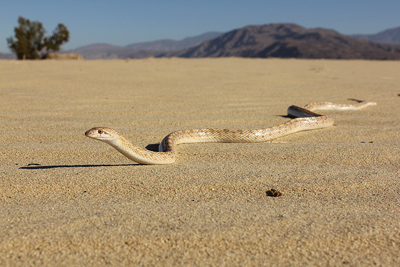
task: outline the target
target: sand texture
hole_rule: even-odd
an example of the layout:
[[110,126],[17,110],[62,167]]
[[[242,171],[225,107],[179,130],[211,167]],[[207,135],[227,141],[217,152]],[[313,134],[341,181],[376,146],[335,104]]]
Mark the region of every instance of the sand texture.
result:
[[[163,59],[92,61],[0,61],[0,202],[0,266],[6,266],[171,266],[400,266],[400,61],[297,60],[225,58],[221,59]],[[177,162],[172,165],[137,165],[106,144],[85,137],[83,132],[95,126],[107,126],[115,129],[138,145],[154,149],[164,136],[176,130],[202,128],[258,129],[287,122],[286,111],[290,105],[303,105],[318,101],[349,103],[348,98],[372,100],[379,104],[359,111],[324,111],[335,117],[335,126],[323,129],[298,133],[267,143],[245,144],[188,144],[179,146]],[[280,197],[268,196],[267,191],[273,189],[282,192]]]

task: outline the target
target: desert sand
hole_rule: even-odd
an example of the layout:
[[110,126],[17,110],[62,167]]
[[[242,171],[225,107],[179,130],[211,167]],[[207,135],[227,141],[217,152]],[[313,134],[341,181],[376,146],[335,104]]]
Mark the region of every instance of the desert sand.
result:
[[[258,59],[151,59],[142,60],[54,61],[0,61],[0,161],[0,266],[127,266],[400,266],[400,61]],[[154,149],[164,136],[176,130],[202,128],[255,129],[287,122],[286,111],[290,105],[302,105],[319,101],[350,103],[347,97],[375,101],[379,104],[357,111],[321,111],[335,117],[335,125],[328,128],[298,133],[266,143],[246,144],[184,144],[179,146],[177,162],[171,165],[140,165],[131,161],[108,145],[85,137],[83,132],[95,126],[107,126],[115,129],[139,146]],[[267,196],[267,191],[273,189],[282,192],[280,197]]]

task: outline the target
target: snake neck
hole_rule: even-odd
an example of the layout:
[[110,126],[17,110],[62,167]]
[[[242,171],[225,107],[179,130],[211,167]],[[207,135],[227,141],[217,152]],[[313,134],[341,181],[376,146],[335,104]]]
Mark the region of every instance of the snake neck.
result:
[[175,162],[175,154],[171,152],[161,152],[163,153],[151,151],[140,147],[134,144],[123,136],[117,136],[119,137],[111,141],[107,142],[109,144],[125,156],[130,159],[136,162],[143,164],[169,164]]

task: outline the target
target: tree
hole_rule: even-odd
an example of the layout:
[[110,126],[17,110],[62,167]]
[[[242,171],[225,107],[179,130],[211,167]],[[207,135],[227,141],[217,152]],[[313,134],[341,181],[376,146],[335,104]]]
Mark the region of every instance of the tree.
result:
[[15,36],[15,41],[13,37],[8,38],[7,40],[9,48],[15,53],[18,59],[33,59],[44,58],[45,54],[48,50],[59,51],[61,45],[69,40],[69,32],[67,28],[63,24],[59,24],[53,32],[53,34],[49,37],[43,37],[46,32],[41,22],[32,22],[20,16],[18,20],[19,26],[14,28]]

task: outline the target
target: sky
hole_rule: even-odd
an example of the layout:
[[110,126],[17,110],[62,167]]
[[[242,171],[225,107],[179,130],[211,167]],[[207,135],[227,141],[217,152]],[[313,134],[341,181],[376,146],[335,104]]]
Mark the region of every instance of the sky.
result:
[[21,16],[32,21],[41,21],[49,36],[59,23],[63,23],[68,29],[70,33],[70,40],[62,46],[62,50],[67,50],[95,43],[105,43],[123,46],[134,43],[164,39],[180,40],[186,37],[194,36],[211,31],[225,32],[249,25],[259,25],[273,23],[295,23],[307,28],[313,28],[320,27],[333,29],[343,34],[373,34],[391,28],[400,27],[400,0],[394,0],[220,0],[81,0],[70,0],[66,1],[56,0],[0,0],[0,53],[10,53],[7,43],[7,38],[14,36],[14,27],[18,26],[17,19]]

